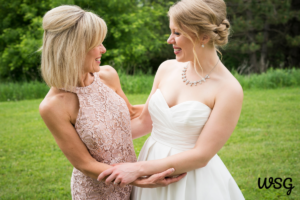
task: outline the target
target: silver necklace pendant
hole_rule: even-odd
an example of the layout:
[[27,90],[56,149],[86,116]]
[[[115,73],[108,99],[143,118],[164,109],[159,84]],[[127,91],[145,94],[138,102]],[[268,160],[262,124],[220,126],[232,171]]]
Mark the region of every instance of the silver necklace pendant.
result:
[[188,85],[193,86],[193,85],[197,86],[197,84],[201,84],[206,81],[206,79],[210,78],[209,75],[207,75],[203,78],[197,81],[193,81],[193,82],[188,80],[186,77],[187,66],[185,66],[183,70],[182,77],[184,83],[185,81],[186,85],[190,84]]
[[182,77],[184,83],[185,81],[186,85],[188,85],[193,86],[193,85],[197,86],[197,84],[202,84],[202,83],[207,81],[205,80],[210,78],[209,76],[211,72],[212,72],[219,62],[221,60],[218,60],[218,61],[214,67],[210,72],[209,74],[208,74],[203,78],[197,81],[193,81],[193,82],[188,80],[186,77],[186,73],[188,65],[185,66],[182,72]]

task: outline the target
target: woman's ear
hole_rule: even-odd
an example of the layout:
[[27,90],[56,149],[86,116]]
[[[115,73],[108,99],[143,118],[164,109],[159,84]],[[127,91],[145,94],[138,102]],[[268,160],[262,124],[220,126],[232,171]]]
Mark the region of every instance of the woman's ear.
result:
[[208,35],[204,34],[200,36],[199,42],[201,45],[205,45],[209,43],[210,39],[210,37]]

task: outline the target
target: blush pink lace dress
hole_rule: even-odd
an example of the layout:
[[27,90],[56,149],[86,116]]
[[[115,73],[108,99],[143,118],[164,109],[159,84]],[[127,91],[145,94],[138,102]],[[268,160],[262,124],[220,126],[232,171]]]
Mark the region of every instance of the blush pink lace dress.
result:
[[[136,158],[132,141],[130,122],[130,115],[125,101],[110,88],[100,81],[99,74],[94,72],[94,80],[92,84],[86,87],[77,87],[75,92],[78,97],[80,105],[79,111],[75,126],[77,132],[81,139],[88,149],[93,158],[100,162],[110,165],[115,163],[132,162],[136,162]],[[84,200],[88,199],[99,200],[125,200],[130,199],[130,195],[132,188],[131,186],[126,186],[125,188],[121,188],[112,184],[108,186],[103,182],[100,182],[85,175],[74,167],[71,180],[71,187],[72,199]]]

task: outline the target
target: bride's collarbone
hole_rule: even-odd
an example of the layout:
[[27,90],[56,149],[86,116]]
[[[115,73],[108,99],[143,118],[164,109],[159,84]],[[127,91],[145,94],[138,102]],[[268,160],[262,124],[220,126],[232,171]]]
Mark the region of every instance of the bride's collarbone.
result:
[[191,86],[182,81],[181,74],[178,77],[176,72],[176,75],[174,71],[170,72],[169,76],[164,76],[160,82],[158,88],[164,97],[165,100],[169,107],[173,107],[182,103],[189,101],[197,101],[208,106],[209,108],[213,108],[219,85],[219,81],[215,80],[208,79],[201,84],[193,85]]

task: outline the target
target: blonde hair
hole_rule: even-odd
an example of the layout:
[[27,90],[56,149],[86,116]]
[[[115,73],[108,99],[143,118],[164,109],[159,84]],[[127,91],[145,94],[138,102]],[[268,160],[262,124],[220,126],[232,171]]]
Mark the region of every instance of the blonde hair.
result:
[[93,13],[82,10],[79,6],[73,6],[65,5],[54,8],[46,13],[43,19],[43,25],[44,33],[43,38],[41,70],[43,78],[49,87],[63,88],[71,91],[78,83],[83,72],[84,63],[85,57],[88,51],[102,43],[107,33],[107,26],[103,19]]
[[194,46],[193,50],[194,58],[194,64],[197,63],[201,67],[200,63],[195,50],[195,42],[192,38],[190,34],[183,30],[186,30],[194,36],[199,40],[201,35],[206,35],[210,37],[210,42],[216,49],[220,53],[217,47],[222,47],[228,43],[228,37],[230,33],[230,24],[227,18],[226,3],[222,0],[182,0],[173,5],[169,10],[168,14],[170,18],[178,28],[182,34],[188,38],[193,42]]

